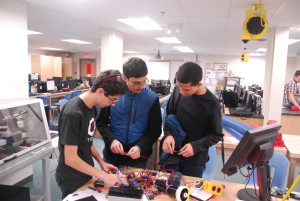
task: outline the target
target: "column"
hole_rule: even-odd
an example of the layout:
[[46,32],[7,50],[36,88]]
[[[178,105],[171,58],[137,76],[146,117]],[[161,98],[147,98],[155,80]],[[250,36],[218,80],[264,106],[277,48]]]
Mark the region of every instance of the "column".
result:
[[106,29],[102,31],[101,40],[101,68],[100,66],[101,71],[107,70],[110,69],[116,69],[121,71],[122,73],[123,55],[123,34],[120,32],[116,30],[112,29]]
[[266,65],[265,75],[264,90],[263,106],[264,122],[265,126],[268,120],[274,120],[281,121],[282,103],[283,97],[286,68],[288,47],[289,29],[285,27],[277,27],[269,29],[268,38],[267,50]]
[[15,0],[8,0],[4,1],[0,1],[0,69],[0,81],[1,91],[0,100],[14,98],[27,98],[29,90],[28,89],[28,74],[30,71],[29,65],[28,50],[28,40],[26,31],[27,29],[27,7],[26,2]]

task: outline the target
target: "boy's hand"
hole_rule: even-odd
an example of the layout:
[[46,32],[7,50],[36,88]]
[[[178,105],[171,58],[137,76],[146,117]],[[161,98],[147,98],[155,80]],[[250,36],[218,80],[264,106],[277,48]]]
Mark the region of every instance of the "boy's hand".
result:
[[141,156],[140,151],[140,150],[138,146],[135,146],[131,148],[127,154],[127,156],[131,157],[132,159],[136,159],[140,158],[140,154]]
[[110,148],[113,153],[118,154],[123,154],[124,152],[122,144],[117,140],[115,140],[111,143],[111,147]]
[[175,141],[173,136],[167,136],[164,141],[163,146],[162,148],[164,152],[171,154],[173,154],[173,153],[175,146]]

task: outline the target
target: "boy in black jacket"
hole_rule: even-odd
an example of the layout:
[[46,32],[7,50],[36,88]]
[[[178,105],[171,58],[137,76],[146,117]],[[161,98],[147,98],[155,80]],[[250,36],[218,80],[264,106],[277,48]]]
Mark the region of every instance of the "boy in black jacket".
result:
[[217,98],[206,88],[205,88],[201,82],[203,73],[201,68],[198,64],[191,62],[187,62],[180,67],[176,74],[176,81],[177,85],[174,89],[167,106],[167,115],[175,114],[183,130],[187,135],[179,147],[183,147],[179,150],[174,150],[175,146],[175,140],[171,130],[166,124],[164,127],[164,134],[165,136],[162,147],[163,151],[170,154],[177,154],[180,156],[178,164],[168,165],[168,161],[166,161],[166,168],[173,169],[189,176],[202,177],[203,172],[205,169],[205,163],[209,160],[208,153],[209,147],[215,144],[223,139],[221,116],[221,109]]

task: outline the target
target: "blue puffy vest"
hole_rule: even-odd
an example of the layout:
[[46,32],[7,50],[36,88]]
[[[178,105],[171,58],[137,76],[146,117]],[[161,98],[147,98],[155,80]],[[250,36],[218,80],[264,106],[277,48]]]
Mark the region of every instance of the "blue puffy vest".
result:
[[138,94],[134,94],[130,93],[129,95],[123,95],[115,105],[110,107],[110,124],[111,130],[114,135],[116,139],[125,144],[130,144],[134,143],[140,139],[144,134],[147,128],[148,124],[148,115],[150,110],[158,97],[155,93],[146,88],[145,88]]

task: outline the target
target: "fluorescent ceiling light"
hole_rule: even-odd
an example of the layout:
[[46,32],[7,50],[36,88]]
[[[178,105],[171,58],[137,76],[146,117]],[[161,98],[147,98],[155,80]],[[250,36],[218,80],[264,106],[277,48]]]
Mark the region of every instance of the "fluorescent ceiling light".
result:
[[295,29],[299,31],[300,31],[300,28]]
[[94,43],[79,40],[75,39],[63,39],[60,41],[71,42],[69,43],[83,44],[92,44]]
[[296,43],[300,41],[300,39],[289,39],[288,44],[289,45]]
[[40,47],[40,49],[52,50],[59,51],[64,49],[55,48],[47,47]]
[[143,18],[133,18],[121,19],[117,19],[117,20],[126,24],[138,30],[163,30],[162,27],[155,22],[150,19],[150,18],[145,17]]
[[250,53],[249,56],[263,56],[263,53]]
[[138,53],[140,52],[132,51],[122,51],[125,53]]
[[43,34],[43,33],[29,30],[26,31],[28,35],[39,34]]
[[259,52],[267,52],[267,48],[260,48],[255,51]]
[[163,43],[181,43],[177,38],[173,37],[163,37],[159,38],[155,38],[158,40],[162,42]]
[[182,52],[195,52],[187,46],[175,46],[172,48],[174,48]]

